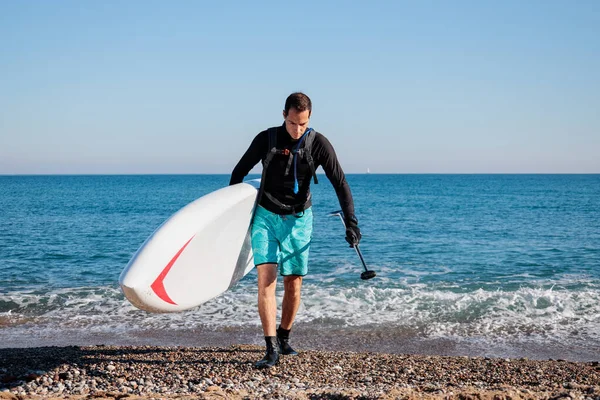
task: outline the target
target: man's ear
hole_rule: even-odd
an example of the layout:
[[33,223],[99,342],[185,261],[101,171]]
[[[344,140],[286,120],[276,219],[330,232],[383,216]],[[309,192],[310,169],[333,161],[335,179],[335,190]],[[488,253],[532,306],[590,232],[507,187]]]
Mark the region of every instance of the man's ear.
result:
[[285,110],[283,110],[283,115],[284,119],[287,118],[287,114]]

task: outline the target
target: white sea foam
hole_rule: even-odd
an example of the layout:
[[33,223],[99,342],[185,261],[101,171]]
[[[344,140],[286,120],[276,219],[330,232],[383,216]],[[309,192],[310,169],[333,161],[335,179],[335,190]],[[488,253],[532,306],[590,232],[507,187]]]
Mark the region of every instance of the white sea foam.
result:
[[[462,293],[446,288],[433,288],[424,284],[414,284],[397,287],[380,287],[359,280],[354,287],[330,286],[307,282],[303,290],[303,301],[297,317],[298,323],[343,327],[369,327],[378,325],[397,328],[420,337],[446,337],[469,338],[480,337],[504,339],[534,336],[560,340],[575,337],[600,341],[600,290],[594,288],[576,291],[553,288],[521,288],[514,291],[484,290]],[[246,283],[195,309],[183,313],[165,314],[151,314],[135,309],[115,287],[62,289],[43,294],[33,292],[11,293],[0,297],[0,305],[4,308],[0,315],[5,335],[25,330],[50,330],[55,331],[79,329],[89,332],[124,332],[142,329],[192,329],[199,326],[216,328],[258,326],[259,320],[256,305],[257,290],[254,284]],[[279,303],[282,296],[280,285],[278,292]]]

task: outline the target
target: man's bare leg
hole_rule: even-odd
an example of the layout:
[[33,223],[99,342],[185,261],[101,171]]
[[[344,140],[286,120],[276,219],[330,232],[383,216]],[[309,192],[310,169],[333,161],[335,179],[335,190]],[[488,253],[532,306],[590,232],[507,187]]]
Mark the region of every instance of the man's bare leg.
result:
[[277,306],[275,294],[276,290],[277,274],[277,264],[263,264],[258,266],[257,265],[258,275],[258,309],[264,333],[264,336],[276,336],[276,324]]
[[279,344],[276,334],[276,318],[277,308],[275,295],[277,278],[277,264],[262,264],[257,267],[258,273],[258,303],[259,313],[265,337],[266,347],[266,352],[264,357],[254,365],[258,368],[270,368],[278,363],[280,351]]
[[282,306],[282,317],[280,327],[288,331],[291,329],[301,302],[301,298],[302,276],[284,276],[284,294]]
[[284,276],[284,295],[282,307],[282,318],[280,326],[277,332],[278,339],[280,344],[280,353],[286,355],[295,355],[299,354],[289,345],[289,337],[292,326],[301,301],[301,296],[302,276]]

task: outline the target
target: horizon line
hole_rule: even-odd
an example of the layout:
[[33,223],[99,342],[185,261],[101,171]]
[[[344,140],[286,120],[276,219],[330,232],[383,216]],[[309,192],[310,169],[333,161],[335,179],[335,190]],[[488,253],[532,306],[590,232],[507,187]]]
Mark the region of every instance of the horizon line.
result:
[[[600,175],[600,172],[375,172],[359,172],[357,173],[345,173],[346,176],[357,175]],[[197,176],[216,175],[231,176],[231,173],[50,173],[46,174],[42,173],[13,173],[15,174],[0,173],[0,177],[6,177],[10,176],[14,177],[37,176],[123,176]],[[260,176],[262,173],[251,173],[246,176],[255,175]],[[325,173],[321,172],[317,175],[325,175]]]

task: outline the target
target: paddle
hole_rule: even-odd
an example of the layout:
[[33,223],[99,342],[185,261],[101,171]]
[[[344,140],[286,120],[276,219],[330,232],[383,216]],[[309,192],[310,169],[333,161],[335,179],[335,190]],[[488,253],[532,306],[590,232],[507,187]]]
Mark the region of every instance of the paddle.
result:
[[[375,271],[371,270],[368,269],[358,245],[354,245],[356,246],[353,246],[360,259],[365,270],[365,271],[361,273],[361,279],[366,280],[374,278],[376,275]],[[341,220],[344,227],[346,227],[345,222],[343,216],[343,212],[344,211],[340,210],[338,211],[332,212],[328,215],[331,216],[339,216]]]

